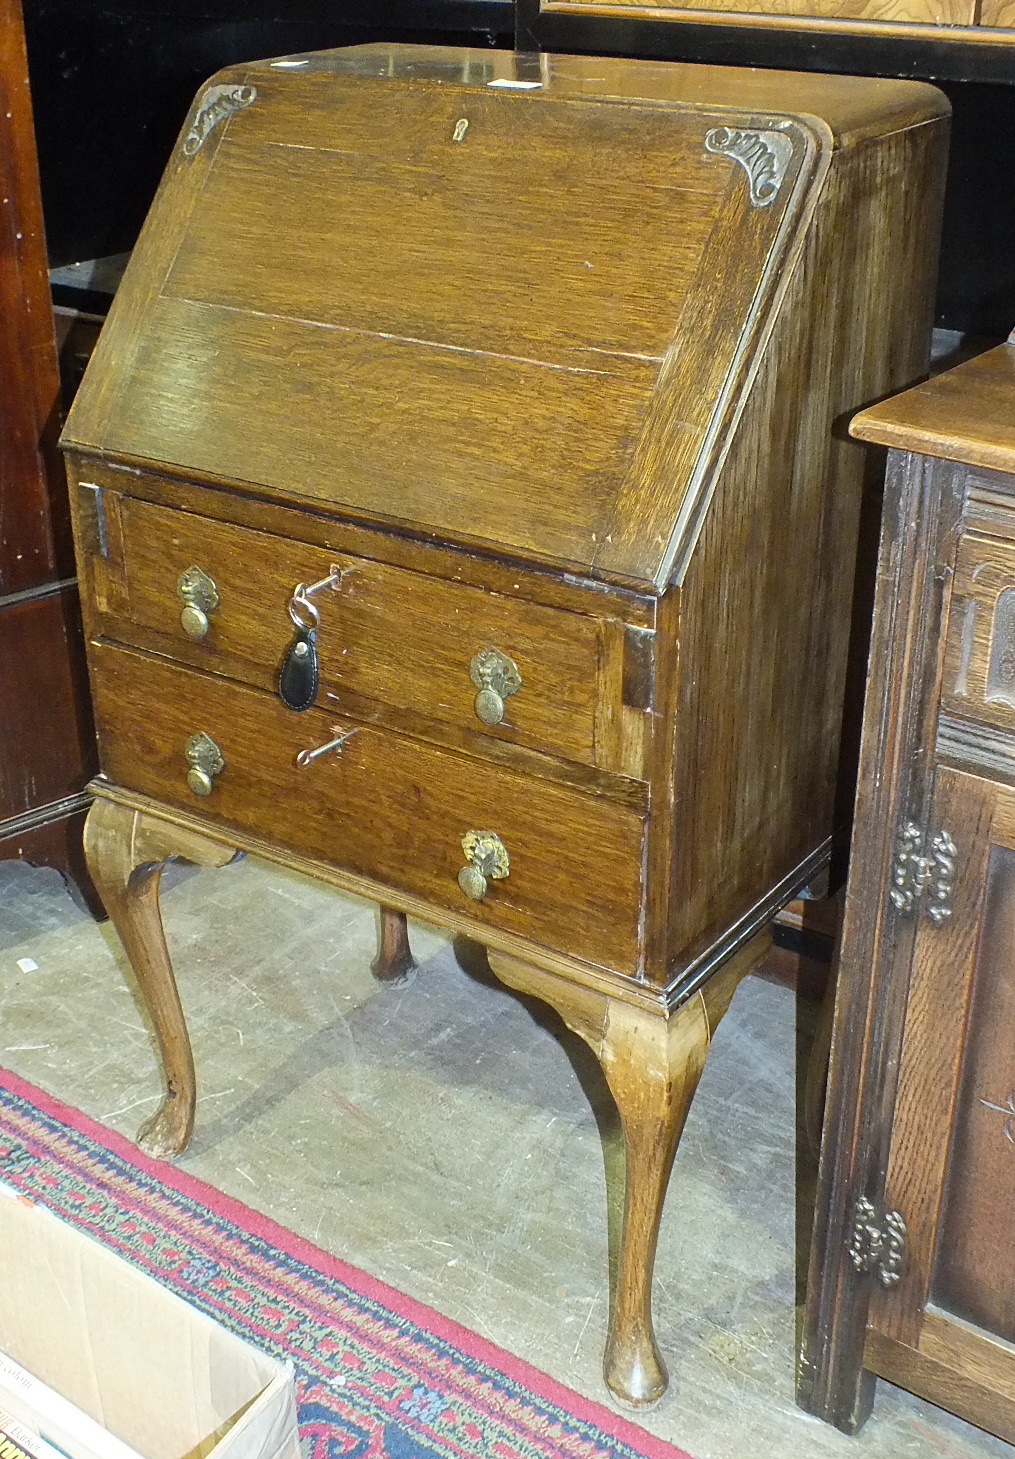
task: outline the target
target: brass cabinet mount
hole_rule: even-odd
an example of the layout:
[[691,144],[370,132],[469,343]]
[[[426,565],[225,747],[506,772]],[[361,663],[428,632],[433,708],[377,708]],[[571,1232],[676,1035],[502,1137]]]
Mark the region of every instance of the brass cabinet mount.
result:
[[472,900],[481,900],[485,897],[490,879],[503,879],[509,875],[510,863],[507,848],[495,832],[469,830],[462,839],[462,848],[468,863],[458,874],[459,887]]
[[190,737],[186,743],[185,751],[190,767],[187,776],[187,785],[193,793],[200,796],[209,796],[214,788],[214,778],[225,768],[225,762],[219,747],[207,733],[201,731]]
[[495,725],[503,722],[505,710],[504,700],[518,691],[522,685],[522,678],[517,666],[512,659],[495,647],[488,647],[479,651],[470,662],[470,678],[479,691],[474,702],[475,713],[484,724]]
[[195,640],[203,638],[209,630],[209,616],[219,605],[219,596],[215,582],[199,566],[193,565],[182,571],[177,581],[177,593],[185,604],[180,617],[181,625],[188,636]]

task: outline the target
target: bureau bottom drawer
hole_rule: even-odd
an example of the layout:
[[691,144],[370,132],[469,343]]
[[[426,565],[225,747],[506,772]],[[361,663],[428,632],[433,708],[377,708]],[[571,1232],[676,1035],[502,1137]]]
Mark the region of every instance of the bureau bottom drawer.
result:
[[[544,945],[632,976],[638,970],[643,818],[615,801],[590,796],[316,709],[294,714],[273,695],[120,648],[92,646],[91,667],[103,770],[116,783],[318,860],[322,860]],[[457,880],[467,861],[462,842],[469,831],[494,832],[509,854],[508,875],[489,877],[483,900],[470,900]],[[199,733],[211,738],[221,755],[221,770],[210,763],[193,778],[205,796],[188,786],[188,744]],[[353,730],[340,751],[329,750],[300,768],[296,757]]]

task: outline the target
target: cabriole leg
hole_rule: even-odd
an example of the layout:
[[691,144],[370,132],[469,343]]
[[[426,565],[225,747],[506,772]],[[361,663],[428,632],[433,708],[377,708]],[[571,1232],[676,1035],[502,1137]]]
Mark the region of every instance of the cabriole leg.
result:
[[371,972],[380,982],[403,982],[417,966],[411,952],[408,936],[406,914],[391,908],[379,906],[380,922],[377,954],[371,965]]
[[88,814],[84,834],[85,854],[89,871],[131,964],[156,1036],[167,1092],[158,1110],[138,1132],[138,1144],[158,1158],[174,1157],[186,1147],[193,1129],[196,1094],[195,1072],[189,1035],[165,939],[159,903],[159,884],[164,864],[175,855],[202,865],[223,866],[233,857],[233,849],[102,797],[96,799]]
[[666,1389],[669,1377],[656,1343],[651,1316],[652,1277],[663,1202],[677,1146],[704,1066],[712,1034],[741,978],[761,959],[771,942],[767,932],[754,939],[713,976],[706,988],[670,1014],[579,986],[559,976],[491,951],[491,968],[504,983],[551,1003],[571,1029],[583,1037],[597,1055],[618,1107],[625,1138],[626,1158],[625,1208],[616,1296],[604,1361],[604,1376],[609,1389],[625,1403],[644,1405],[656,1401]]

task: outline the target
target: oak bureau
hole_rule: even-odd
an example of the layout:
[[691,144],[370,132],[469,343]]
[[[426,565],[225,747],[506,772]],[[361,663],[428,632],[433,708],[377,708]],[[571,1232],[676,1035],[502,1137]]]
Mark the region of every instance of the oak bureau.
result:
[[160,868],[171,855],[222,865],[238,847],[311,873],[381,904],[381,977],[410,966],[404,914],[414,912],[479,940],[503,982],[547,1000],[596,1051],[619,1107],[627,1145],[627,1205],[606,1380],[620,1398],[651,1402],[668,1381],[650,1324],[650,1285],[659,1218],[673,1156],[714,1028],[740,979],[765,951],[772,914],[820,875],[829,858],[864,452],[840,427],[846,414],[926,369],[948,115],[944,97],[923,84],[581,58],[373,46],[250,64],[216,76],[195,103],[66,426],[102,771],[86,833],[88,861],[147,998],[165,1066],[166,1100],[139,1138],[164,1157],[184,1148],[195,1117],[194,1065],[157,910]]

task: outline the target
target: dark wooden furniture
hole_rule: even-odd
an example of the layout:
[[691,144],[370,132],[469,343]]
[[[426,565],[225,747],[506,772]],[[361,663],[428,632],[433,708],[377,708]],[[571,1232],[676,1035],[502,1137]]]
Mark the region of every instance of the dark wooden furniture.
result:
[[800,1396],[804,1406],[850,1432],[864,1420],[878,1373],[1015,1441],[1015,1259],[1012,1240],[1015,1185],[1015,1062],[1011,1032],[1015,1001],[1015,434],[1015,343],[1008,343],[862,414],[853,423],[853,433],[891,448],[851,874],[848,888]]
[[[550,1002],[598,1054],[620,1109],[627,1141],[627,1207],[606,1381],[625,1400],[651,1402],[667,1383],[650,1324],[650,1285],[659,1216],[677,1141],[715,1028],[739,979],[765,951],[772,914],[820,873],[828,860],[864,450],[834,431],[843,413],[925,369],[947,120],[941,93],[923,85],[470,51],[369,47],[263,63],[220,75],[196,102],[65,429],[103,766],[86,832],[89,861],[148,998],[166,1066],[167,1100],[140,1138],[165,1156],[186,1144],[194,1118],[194,1066],[157,912],[159,869],[173,853],[220,865],[240,846],[374,899],[384,907],[378,972],[397,976],[409,962],[404,913],[419,913],[483,942],[500,979]],[[292,684],[317,652],[320,683]]]
[[21,16],[18,0],[0,0],[0,240],[0,398],[3,410],[0,453],[0,860],[20,857],[60,869],[80,899],[91,892],[80,851],[82,819],[90,800],[83,787],[97,765],[90,715],[63,464],[57,449],[60,389]]
[[733,27],[740,32],[740,47],[780,49],[798,65],[808,56],[824,70],[830,63],[819,55],[814,39],[841,64],[848,55],[862,56],[860,70],[898,67],[903,74],[936,75],[935,56],[943,76],[955,79],[1002,79],[1011,66],[1011,49],[1015,42],[1015,7],[1010,0],[672,0],[517,0],[516,38],[520,44],[599,46],[624,46],[637,51],[675,49],[686,55],[706,54],[730,43]]

